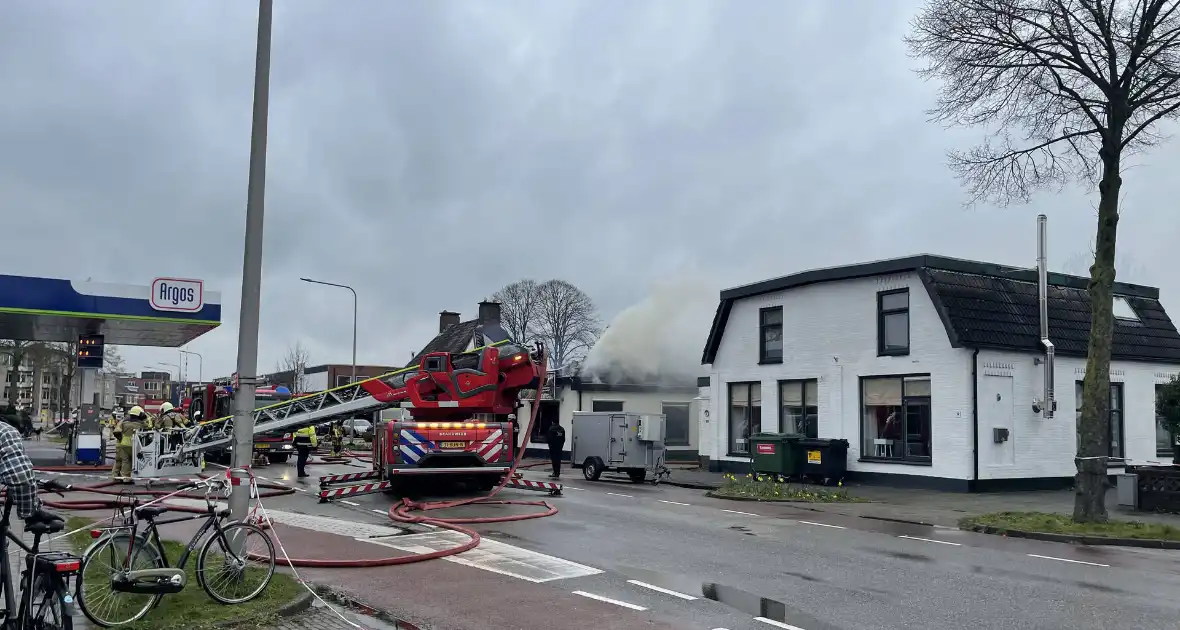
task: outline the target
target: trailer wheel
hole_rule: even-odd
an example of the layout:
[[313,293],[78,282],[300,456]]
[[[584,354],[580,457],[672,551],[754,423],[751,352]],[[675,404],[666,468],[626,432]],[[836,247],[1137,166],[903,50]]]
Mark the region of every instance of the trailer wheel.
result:
[[582,468],[585,479],[592,481],[598,480],[602,472],[603,467],[597,457],[589,457],[584,462]]
[[629,469],[627,473],[630,479],[634,483],[643,483],[646,478],[646,469]]

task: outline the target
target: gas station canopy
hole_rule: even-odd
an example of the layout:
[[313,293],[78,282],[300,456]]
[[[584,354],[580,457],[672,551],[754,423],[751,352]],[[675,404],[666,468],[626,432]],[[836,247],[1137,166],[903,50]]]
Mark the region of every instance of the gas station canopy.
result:
[[201,280],[174,278],[155,278],[150,286],[114,284],[21,276],[0,275],[0,339],[58,342],[76,341],[82,334],[103,334],[106,344],[166,347],[179,347],[220,325],[221,307],[219,292],[205,291]]

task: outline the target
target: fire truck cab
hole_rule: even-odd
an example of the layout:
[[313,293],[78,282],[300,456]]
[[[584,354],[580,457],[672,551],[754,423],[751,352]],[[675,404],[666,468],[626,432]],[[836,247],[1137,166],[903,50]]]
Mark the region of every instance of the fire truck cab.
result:
[[[195,422],[206,422],[210,420],[232,416],[233,386],[231,379],[217,379],[211,383],[194,385],[190,388],[188,406],[189,417]],[[292,433],[287,430],[254,434],[254,453],[264,455],[270,463],[282,463],[287,461],[295,451]],[[268,385],[257,387],[255,395],[256,399],[255,406],[261,408],[290,400],[292,395],[288,387]],[[222,463],[230,463],[230,449],[211,449],[206,452],[206,460]]]

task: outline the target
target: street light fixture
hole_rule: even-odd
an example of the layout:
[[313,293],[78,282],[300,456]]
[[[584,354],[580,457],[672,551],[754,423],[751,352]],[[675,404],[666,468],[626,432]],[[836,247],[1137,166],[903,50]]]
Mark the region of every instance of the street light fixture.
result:
[[192,355],[198,357],[198,382],[203,382],[203,359],[202,355],[196,352],[189,351],[181,349],[180,352],[184,355]]
[[316,280],[304,277],[299,278],[305,282],[347,289],[352,293],[354,305],[353,312],[352,358],[352,371],[351,382],[355,383],[357,379],[356,369],[357,365],[356,357],[357,335],[357,295],[355,290],[351,286],[340,284]]

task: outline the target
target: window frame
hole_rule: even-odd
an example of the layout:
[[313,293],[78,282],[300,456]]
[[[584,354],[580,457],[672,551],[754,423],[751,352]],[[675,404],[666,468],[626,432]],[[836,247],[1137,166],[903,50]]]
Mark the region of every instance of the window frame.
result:
[[[352,383],[352,378],[351,374],[337,374],[335,380],[336,380],[336,384],[334,388],[344,387]],[[357,377],[357,383],[365,379],[358,374]]]
[[[692,421],[691,412],[691,402],[681,401],[661,401],[661,412],[665,417],[665,446],[679,447],[690,446],[691,442],[691,425]],[[666,409],[669,407],[681,407],[685,409],[685,415],[686,419],[685,426],[684,439],[682,443],[678,440],[674,442],[669,439],[669,435]]]
[[[1119,415],[1119,441],[1121,453],[1117,455],[1113,453],[1113,445],[1109,440],[1109,429],[1108,432],[1107,457],[1120,460],[1117,462],[1107,464],[1120,467],[1126,458],[1125,393],[1125,383],[1120,381],[1109,381],[1110,389],[1118,389]],[[1078,387],[1084,392],[1084,380],[1075,380],[1075,402],[1077,398]],[[1108,402],[1108,423],[1110,423],[1115,412]],[[1081,412],[1081,405],[1076,404],[1075,415],[1075,423]],[[1078,451],[1078,444],[1075,443],[1075,457]],[[1155,417],[1153,408],[1153,418]]]
[[812,438],[818,438],[819,406],[818,378],[810,378],[806,379],[783,379],[778,381],[778,396],[779,430],[784,433],[791,432],[797,432],[797,425],[788,429],[786,424],[787,416],[785,412],[786,406],[783,401],[783,390],[785,385],[794,384],[800,384],[803,388],[801,392],[801,408],[805,411],[800,415],[807,416],[806,409],[808,408],[806,395],[808,385],[814,386],[816,395],[815,414],[815,435],[809,435],[804,432],[805,437]]
[[[877,308],[876,312],[877,324],[877,356],[908,356],[912,345],[911,332],[911,297],[909,287],[886,290],[877,292]],[[904,314],[906,318],[906,344],[904,348],[887,348],[885,342],[885,321],[888,316]],[[906,308],[884,309],[884,299],[890,295],[906,294]]]
[[[591,402],[591,411],[597,413],[625,413],[625,400],[609,399],[593,399]],[[620,408],[616,410],[612,409],[600,410],[596,408],[597,404],[601,402],[606,403],[617,403]]]
[[[1156,447],[1156,456],[1172,458],[1175,454],[1175,447],[1177,443],[1178,434],[1170,432],[1168,434],[1170,439],[1166,447],[1161,447],[1157,442]],[[1155,423],[1155,428],[1157,432],[1162,430],[1159,421],[1161,417],[1156,411],[1153,405],[1153,416]],[[1156,383],[1154,388],[1155,394],[1155,404],[1158,404],[1160,389],[1166,385],[1163,383]]]
[[[758,346],[759,358],[758,363],[762,365],[769,364],[779,364],[783,363],[785,353],[784,332],[784,310],[782,305],[763,307],[759,309],[758,332]],[[776,358],[768,355],[765,335],[767,330],[778,328],[779,336],[779,354]],[[777,312],[779,322],[770,324],[766,323],[766,316]]]
[[[749,447],[749,438],[756,433],[761,432],[762,426],[761,410],[762,406],[761,381],[737,381],[726,383],[726,434],[727,442],[726,446],[727,456],[733,457],[752,458]],[[747,418],[745,435],[747,451],[737,451],[733,449],[736,443],[733,434],[733,394],[735,386],[743,386],[747,388],[747,409],[755,408],[752,404],[752,388],[755,384],[760,387],[759,406],[758,431],[752,431],[750,418]]]
[[[933,390],[932,373],[905,373],[897,374],[863,375],[858,378],[858,402],[857,406],[860,455],[858,461],[865,462],[917,466],[933,466],[934,420],[932,396]],[[873,453],[865,453],[865,380],[895,379],[901,382],[902,393],[900,406],[902,418],[901,432],[903,436],[908,435],[907,415],[905,411],[908,400],[924,401],[930,412],[931,456],[910,456],[905,452],[903,439],[903,455],[899,457],[878,457]],[[907,396],[905,390],[905,379],[921,379],[926,378],[930,383],[931,395],[921,396]]]

